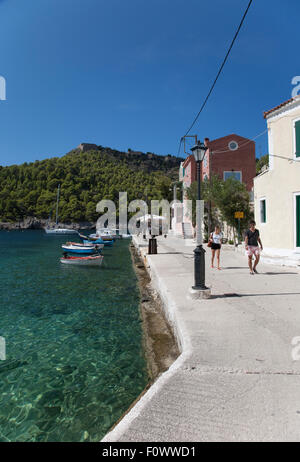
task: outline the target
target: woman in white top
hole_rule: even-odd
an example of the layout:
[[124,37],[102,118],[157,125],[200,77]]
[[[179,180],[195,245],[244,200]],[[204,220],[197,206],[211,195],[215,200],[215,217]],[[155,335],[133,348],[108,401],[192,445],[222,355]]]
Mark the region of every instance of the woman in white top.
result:
[[214,268],[214,262],[215,254],[217,257],[217,266],[219,271],[220,269],[220,253],[223,235],[219,226],[215,226],[215,230],[210,236],[210,242],[212,243],[211,247],[212,253],[211,263],[211,267]]

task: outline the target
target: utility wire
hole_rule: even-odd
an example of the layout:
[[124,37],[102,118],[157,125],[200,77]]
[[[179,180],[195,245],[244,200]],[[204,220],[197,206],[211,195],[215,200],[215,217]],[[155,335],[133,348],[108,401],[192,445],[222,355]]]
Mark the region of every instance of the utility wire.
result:
[[[246,142],[239,145],[239,148],[241,148],[250,143],[254,141],[260,137],[264,135],[268,132],[268,129],[265,130],[257,135],[253,138]],[[212,154],[224,153],[231,152],[235,152],[231,150],[211,150]],[[179,155],[180,150],[183,138],[181,138],[179,147],[178,154]]]
[[[207,102],[209,98],[212,93],[215,86],[223,69],[231,51],[236,40],[247,15],[253,0],[250,0],[250,1],[241,21],[233,39],[225,57],[211,88],[200,109],[193,122],[189,128],[184,136],[186,136],[190,131],[196,122],[201,113],[206,105]],[[178,152],[180,152],[181,145],[182,141],[182,138],[181,138]]]
[[[258,138],[264,135],[268,132],[268,129],[264,130],[264,131],[253,138],[251,140],[247,141],[246,142],[239,145],[239,148],[241,148],[246,145],[252,142]],[[211,151],[215,154],[218,153],[222,153],[233,152],[232,150],[213,150]]]
[[272,154],[268,154],[269,157],[274,157],[279,158],[284,160],[288,160],[290,163],[295,162],[299,162],[299,160],[297,160],[297,159],[284,156]]

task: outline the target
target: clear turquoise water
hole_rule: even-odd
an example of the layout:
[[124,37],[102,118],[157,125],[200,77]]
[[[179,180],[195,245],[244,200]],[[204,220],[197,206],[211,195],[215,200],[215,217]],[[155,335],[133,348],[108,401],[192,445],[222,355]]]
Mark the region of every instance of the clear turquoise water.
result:
[[101,267],[82,268],[62,265],[58,260],[61,254],[60,245],[71,237],[46,236],[42,231],[11,232],[0,232],[0,335],[6,338],[6,361],[0,361],[0,441],[99,441],[143,389],[147,382],[146,364],[142,349],[142,331],[139,312],[139,294],[128,246],[128,240],[117,241],[113,248],[104,248],[104,260]]

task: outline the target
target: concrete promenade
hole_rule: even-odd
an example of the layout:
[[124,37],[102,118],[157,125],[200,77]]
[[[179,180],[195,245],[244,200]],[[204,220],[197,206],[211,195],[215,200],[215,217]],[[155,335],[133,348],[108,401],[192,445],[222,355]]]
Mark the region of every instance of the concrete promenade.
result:
[[[208,300],[193,300],[189,298],[189,289],[193,284],[193,249],[195,245],[185,246],[185,240],[169,236],[158,238],[158,255],[145,256],[154,286],[164,301],[167,316],[175,331],[182,353],[169,369],[153,385],[121,421],[102,441],[141,442],[252,441],[300,441],[300,361],[292,359],[292,338],[300,336],[300,275],[298,269],[260,264],[259,268],[260,274],[253,276],[249,274],[246,257],[231,250],[222,249],[221,256],[222,271],[210,268],[210,248],[206,254],[207,269],[206,274],[207,283],[212,289],[212,298]],[[135,238],[135,243],[144,255],[147,251],[142,240]]]

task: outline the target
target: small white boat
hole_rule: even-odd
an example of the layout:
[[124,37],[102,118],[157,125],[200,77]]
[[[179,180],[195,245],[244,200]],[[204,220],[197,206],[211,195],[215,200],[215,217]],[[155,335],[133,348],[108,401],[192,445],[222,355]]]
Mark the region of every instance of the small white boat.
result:
[[130,234],[121,234],[121,238],[123,239],[130,238],[133,236]]
[[73,229],[59,228],[45,228],[45,230],[46,234],[57,235],[75,234],[79,234],[78,233],[77,231]]
[[108,230],[108,232],[115,238],[113,239],[117,239],[121,238],[120,230],[117,228],[108,228],[110,229],[104,228],[104,230]]
[[59,235],[74,234],[78,234],[78,231],[74,230],[75,229],[59,228],[58,225],[58,210],[60,191],[60,185],[58,185],[57,195],[56,212],[56,224],[54,228],[50,228],[48,225],[45,229],[46,234],[53,235]]
[[64,244],[61,246],[64,251],[67,252],[83,254],[91,254],[95,252],[96,251],[102,251],[104,244],[98,244],[90,246],[91,245],[73,245],[69,243],[66,244]]
[[111,241],[115,239],[112,234],[107,233],[97,232],[97,233],[88,235],[90,236],[88,237],[93,240],[94,239],[102,239],[104,241]]
[[101,228],[96,231],[95,237],[100,237],[103,239],[105,238],[112,239],[116,240],[115,239],[119,238],[119,235],[114,231],[110,229],[106,228]]
[[70,246],[69,245],[81,247],[94,247],[95,245],[96,244],[92,242],[88,242],[84,243],[86,242],[81,243],[75,242],[66,242],[65,246],[66,245]]
[[72,265],[89,266],[99,266],[101,265],[103,260],[103,256],[93,256],[81,257],[77,257],[67,256],[69,257],[64,257],[60,259],[60,262],[64,264]]

